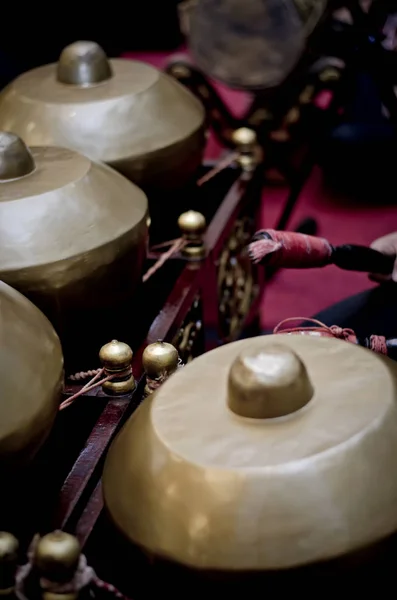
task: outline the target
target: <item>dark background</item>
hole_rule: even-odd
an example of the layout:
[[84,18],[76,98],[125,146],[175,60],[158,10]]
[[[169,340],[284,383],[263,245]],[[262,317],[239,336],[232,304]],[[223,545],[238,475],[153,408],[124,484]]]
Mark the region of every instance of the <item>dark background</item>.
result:
[[130,0],[130,2],[113,2],[89,4],[83,2],[79,4],[57,3],[22,3],[3,0],[0,33],[0,88],[19,74],[34,67],[57,61],[60,53],[65,46],[77,40],[90,40],[98,42],[109,56],[116,56],[125,51],[152,50],[174,50],[182,41],[178,19],[177,6],[181,0]]

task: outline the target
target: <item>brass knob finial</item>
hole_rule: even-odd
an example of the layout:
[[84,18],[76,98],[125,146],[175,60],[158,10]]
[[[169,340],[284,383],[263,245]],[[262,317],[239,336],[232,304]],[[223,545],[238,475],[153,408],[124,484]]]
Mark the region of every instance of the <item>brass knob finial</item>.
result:
[[232,140],[234,144],[238,147],[247,147],[252,148],[256,143],[257,139],[256,132],[252,129],[245,127],[241,127],[234,131],[232,135]]
[[107,80],[112,77],[112,71],[110,63],[103,49],[97,43],[90,41],[78,41],[64,48],[61,54],[57,66],[57,79],[60,83],[82,86],[86,86],[99,83]]
[[203,214],[194,210],[190,210],[180,215],[178,219],[178,225],[185,241],[185,245],[182,249],[182,254],[191,259],[200,259],[204,257],[205,251],[203,237],[206,227],[206,220]]
[[112,372],[122,371],[129,367],[133,357],[133,353],[131,349],[127,344],[113,339],[111,342],[106,344],[100,349],[99,356],[102,365],[107,371]]
[[0,563],[17,561],[18,551],[19,547],[19,543],[15,536],[8,532],[4,532],[0,531]]
[[255,168],[259,158],[256,132],[252,129],[245,127],[241,127],[233,132],[232,136],[232,140],[239,154],[237,160],[244,172],[249,173]]
[[177,349],[171,344],[163,341],[158,341],[147,346],[144,351],[142,357],[142,361],[146,376],[145,397],[154,392],[162,383],[178,369],[179,361],[179,357]]
[[177,350],[172,344],[162,341],[158,341],[147,346],[144,351],[142,357],[143,366],[147,376],[153,379],[157,379],[163,375],[171,375],[178,368],[179,356]]
[[228,406],[234,413],[244,417],[264,419],[284,416],[300,409],[310,401],[314,392],[304,364],[296,353],[286,346],[276,345],[265,345],[262,349],[248,350],[242,353],[235,359],[229,372],[228,383]]
[[55,531],[40,538],[34,552],[34,563],[40,574],[51,581],[62,582],[70,580],[73,576],[77,568],[81,551],[80,545],[75,537],[63,531]]
[[123,395],[132,392],[136,386],[135,380],[132,374],[131,364],[133,356],[130,346],[125,343],[113,340],[110,343],[106,344],[100,349],[99,356],[100,361],[107,375],[115,376],[110,380],[105,382],[102,386],[103,391],[112,395]]
[[206,220],[204,216],[199,212],[192,210],[186,212],[181,214],[178,219],[178,225],[180,229],[183,234],[195,234],[204,233],[206,226]]
[[174,57],[168,64],[166,70],[168,74],[172,76],[178,80],[185,80],[190,78],[192,74],[189,63],[183,58]]
[[0,181],[6,181],[23,177],[31,173],[35,170],[35,163],[32,155],[29,149],[19,136],[12,133],[4,131],[0,133]]
[[0,531],[0,596],[13,590],[15,583],[15,575],[17,567],[19,544],[17,539],[10,533]]

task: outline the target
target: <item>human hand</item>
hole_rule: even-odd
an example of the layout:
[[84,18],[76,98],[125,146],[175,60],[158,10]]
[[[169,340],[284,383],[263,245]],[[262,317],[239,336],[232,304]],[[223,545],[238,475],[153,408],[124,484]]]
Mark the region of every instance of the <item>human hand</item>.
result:
[[[386,255],[391,256],[397,256],[397,231],[377,239],[371,244],[371,248],[376,250]],[[369,275],[370,279],[377,282],[382,282],[390,280],[397,282],[397,258],[394,265],[393,273],[389,276],[373,273]]]

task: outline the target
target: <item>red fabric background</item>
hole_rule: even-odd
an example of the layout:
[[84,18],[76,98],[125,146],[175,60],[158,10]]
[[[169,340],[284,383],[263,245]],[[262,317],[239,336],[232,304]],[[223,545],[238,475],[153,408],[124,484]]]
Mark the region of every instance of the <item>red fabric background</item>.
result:
[[[397,231],[397,197],[395,205],[382,205],[381,198],[375,198],[372,206],[361,205],[348,199],[334,197],[323,189],[320,169],[315,169],[300,198],[291,222],[291,229],[303,218],[311,216],[318,220],[319,234],[327,238],[335,245],[344,243],[369,244],[378,237],[392,231]],[[263,328],[271,329],[284,318],[299,316],[310,316],[329,305],[357,292],[367,289],[372,285],[365,274],[346,272],[331,266],[324,269],[316,269],[304,271],[294,270],[282,271],[267,287],[261,311]],[[262,204],[262,227],[274,227],[288,189],[270,187],[264,189]],[[242,113],[250,101],[247,94],[230,90],[217,83],[216,88],[232,111],[237,115]],[[158,53],[145,53],[143,54],[128,54],[124,57],[145,61],[159,68],[163,68],[169,55]],[[216,158],[223,150],[211,135],[206,152],[208,158]]]

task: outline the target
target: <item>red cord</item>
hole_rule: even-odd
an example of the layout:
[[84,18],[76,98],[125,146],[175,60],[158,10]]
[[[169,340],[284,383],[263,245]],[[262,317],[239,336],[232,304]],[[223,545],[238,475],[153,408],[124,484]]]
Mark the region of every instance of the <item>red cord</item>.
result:
[[93,580],[94,585],[96,585],[99,589],[103,589],[104,590],[108,593],[112,595],[119,600],[128,600],[128,598],[123,594],[114,586],[113,585],[102,580],[97,577],[96,576]]
[[374,350],[372,351],[385,355],[389,354],[388,353],[387,346],[385,337],[381,336],[372,335],[370,338],[371,350]]
[[[330,327],[315,319],[300,317],[291,317],[283,320],[275,327],[273,333],[276,334],[300,334],[307,335],[314,334],[323,337],[331,337],[348,341],[352,343],[357,343],[357,339],[353,330],[349,329],[344,329],[335,325]],[[292,322],[295,321],[301,321],[314,323],[315,327],[298,327],[285,329],[281,329],[285,323]]]
[[[295,317],[285,319],[278,324],[274,329],[273,334],[286,334],[317,335],[323,337],[331,337],[347,341],[356,344],[358,343],[356,334],[352,329],[344,328],[334,325],[330,327],[315,319],[299,317]],[[386,341],[386,338],[382,336],[372,335],[370,338],[370,349],[375,352],[380,354],[387,355],[388,353]],[[292,321],[310,322],[316,325],[313,327],[308,326],[283,329],[282,328],[284,324]]]
[[[71,396],[70,396],[60,404],[59,411],[63,410],[70,406],[77,398],[98,387],[103,385],[104,383],[113,379],[130,375],[132,371],[130,366],[128,368],[121,372],[114,373],[106,375],[106,370],[103,368],[93,371],[96,372],[94,377],[81,388],[81,389]],[[101,375],[105,375],[105,377],[99,380]]]

